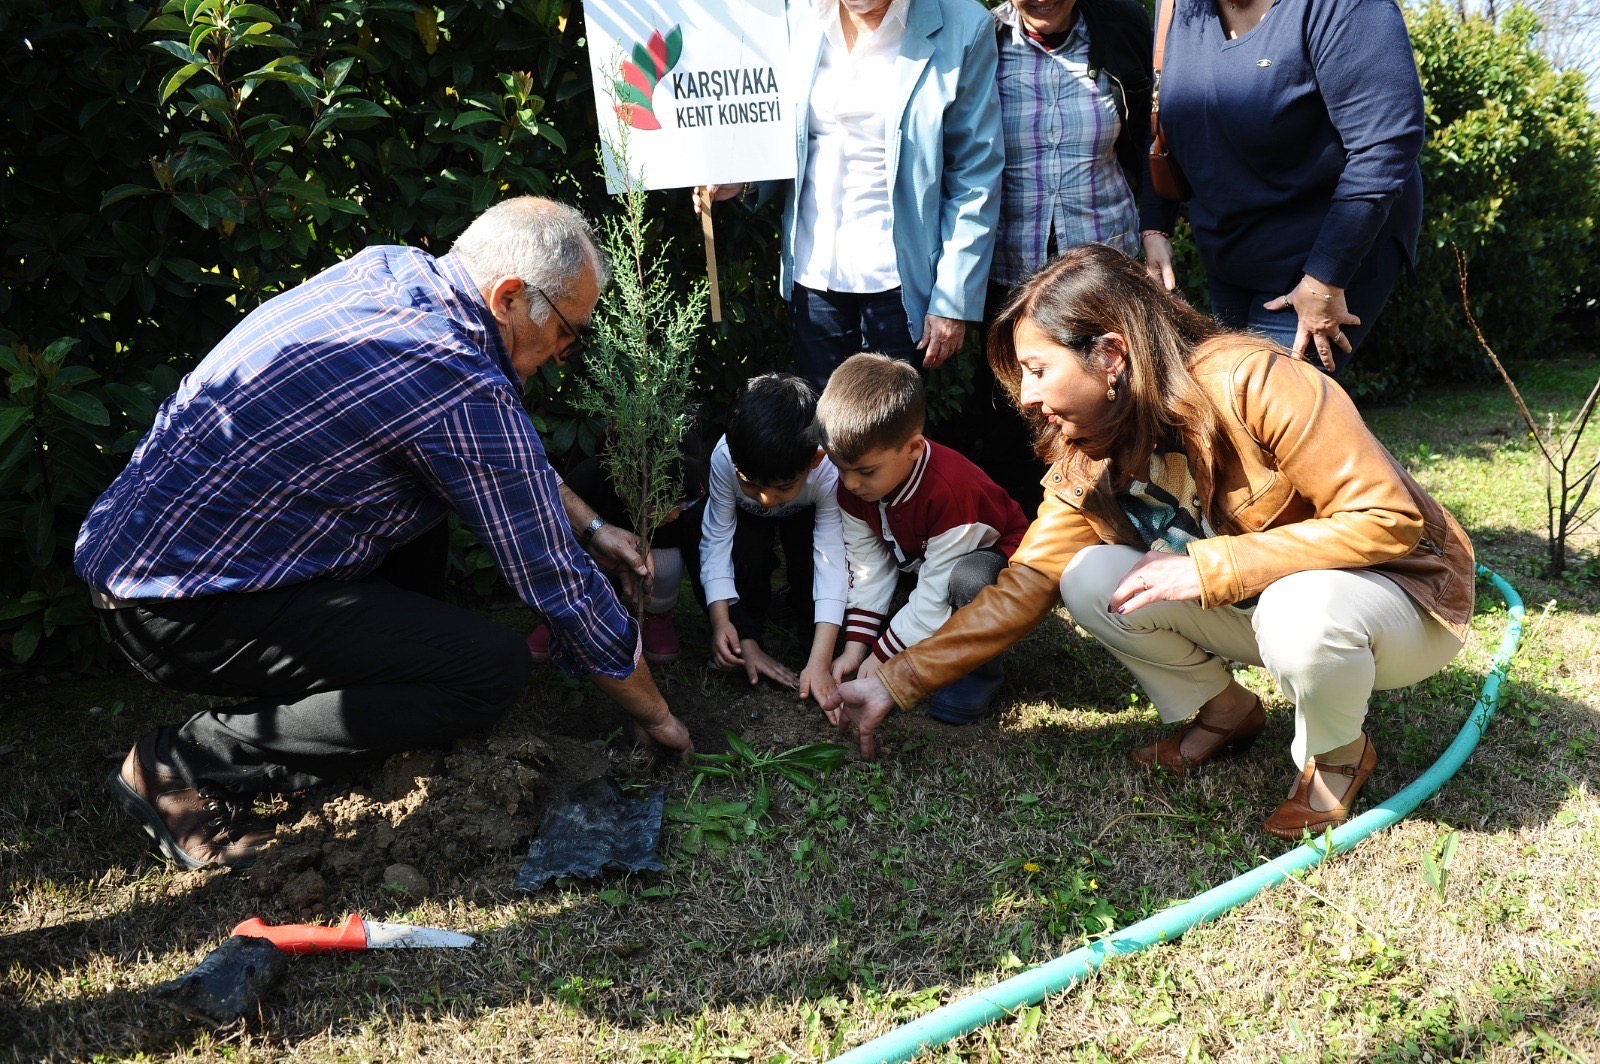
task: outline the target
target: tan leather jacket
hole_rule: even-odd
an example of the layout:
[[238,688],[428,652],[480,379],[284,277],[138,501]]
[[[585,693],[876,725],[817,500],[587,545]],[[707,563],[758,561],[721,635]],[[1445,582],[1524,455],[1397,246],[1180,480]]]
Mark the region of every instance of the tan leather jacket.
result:
[[[1366,426],[1345,392],[1321,372],[1250,337],[1230,335],[1206,342],[1191,357],[1190,370],[1216,403],[1220,430],[1233,454],[1189,437],[1184,442],[1204,510],[1218,535],[1189,543],[1189,555],[1198,566],[1204,608],[1215,608],[1250,598],[1281,577],[1303,570],[1370,568],[1383,573],[1448,628],[1464,638],[1475,601],[1473,547],[1459,524],[1406,473]],[[990,659],[1026,635],[1059,603],[1059,579],[1078,549],[1101,542],[1144,547],[1112,495],[1106,462],[1069,455],[1047,471],[1045,498],[1033,523],[996,584],[954,615],[938,632],[885,663],[877,673],[898,705],[905,708]]]

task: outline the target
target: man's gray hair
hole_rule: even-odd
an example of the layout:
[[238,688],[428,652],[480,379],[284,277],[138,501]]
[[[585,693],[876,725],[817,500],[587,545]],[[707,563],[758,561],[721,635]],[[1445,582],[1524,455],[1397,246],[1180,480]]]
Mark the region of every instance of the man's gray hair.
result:
[[[592,226],[577,210],[563,203],[526,195],[501,202],[482,213],[457,238],[451,250],[461,259],[477,287],[487,289],[505,277],[514,277],[558,300],[570,297],[575,282],[585,263],[593,269],[600,291],[609,284],[609,269]],[[552,308],[543,300],[529,300],[530,314],[536,322],[544,323]]]

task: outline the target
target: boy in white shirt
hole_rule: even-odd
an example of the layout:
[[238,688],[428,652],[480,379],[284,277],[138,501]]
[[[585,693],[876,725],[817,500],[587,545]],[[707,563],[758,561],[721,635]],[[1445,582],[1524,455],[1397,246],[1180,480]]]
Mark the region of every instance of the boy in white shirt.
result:
[[[836,688],[830,665],[844,613],[847,576],[835,470],[822,450],[816,416],[817,395],[801,377],[770,373],[752,379],[730,414],[728,430],[713,450],[700,548],[700,575],[711,620],[711,653],[716,666],[730,670],[743,669],[752,685],[765,676],[823,704]],[[775,541],[782,544],[792,606],[812,625],[812,642],[805,666],[798,675],[768,654],[761,644],[776,566]]]

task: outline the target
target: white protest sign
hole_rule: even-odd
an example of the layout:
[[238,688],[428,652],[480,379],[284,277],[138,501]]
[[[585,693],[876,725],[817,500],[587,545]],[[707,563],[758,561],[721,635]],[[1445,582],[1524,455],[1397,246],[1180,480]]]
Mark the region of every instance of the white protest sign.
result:
[[613,157],[620,124],[626,124],[628,165],[649,189],[794,178],[795,174],[794,122],[787,70],[788,37],[783,0],[584,0],[587,40],[609,192],[623,188]]

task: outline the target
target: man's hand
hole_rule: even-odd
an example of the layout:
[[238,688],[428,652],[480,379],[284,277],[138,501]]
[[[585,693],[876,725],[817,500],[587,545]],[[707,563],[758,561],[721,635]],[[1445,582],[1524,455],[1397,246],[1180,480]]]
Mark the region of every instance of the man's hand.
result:
[[741,644],[741,652],[742,664],[751,685],[756,685],[764,677],[791,689],[797,688],[799,680],[793,671],[784,666],[765,652],[760,643],[753,639],[744,639]]
[[853,678],[868,653],[866,644],[852,641],[846,644],[845,648],[832,664],[831,673],[836,682],[842,683]]
[[949,359],[959,349],[964,338],[966,325],[964,321],[927,314],[921,338],[915,348],[924,351],[923,367],[930,370],[937,368]]
[[625,596],[630,600],[636,600],[642,593],[647,594],[653,581],[653,558],[651,553],[643,551],[638,536],[615,525],[607,524],[598,529],[591,538],[588,547],[598,566],[620,583]]
[[1203,598],[1197,565],[1189,556],[1151,550],[1145,554],[1123,578],[1112,592],[1107,608],[1114,613],[1125,614],[1159,601],[1198,602]]
[[634,721],[631,727],[631,732],[636,743],[642,746],[654,745],[677,754],[681,761],[693,753],[693,745],[688,730],[679,719],[669,713],[666,720],[650,724]]
[[620,679],[594,674],[589,678],[599,690],[606,694],[632,718],[632,733],[637,741],[655,743],[685,758],[693,751],[692,741],[686,728],[673,714],[657,687],[646,663],[641,658],[628,678]]
[[895,706],[886,686],[875,676],[842,684],[837,690],[832,705],[823,707],[842,735],[854,726],[857,732],[858,744],[862,758],[871,762],[876,756],[875,734],[879,725]]

